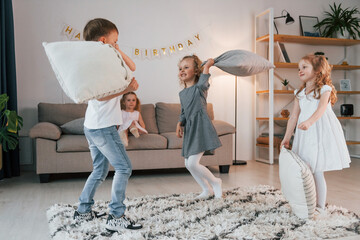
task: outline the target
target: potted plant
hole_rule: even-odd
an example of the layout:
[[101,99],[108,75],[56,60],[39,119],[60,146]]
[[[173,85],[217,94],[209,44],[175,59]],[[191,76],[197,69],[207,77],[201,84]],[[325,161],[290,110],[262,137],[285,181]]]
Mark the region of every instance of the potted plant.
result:
[[22,117],[18,116],[15,110],[9,110],[7,105],[9,98],[7,94],[2,94],[1,93],[0,98],[1,125],[0,128],[0,150],[2,149],[7,152],[9,150],[14,150],[16,147],[18,143],[18,136],[17,134],[23,125],[23,121]]
[[282,81],[281,82],[283,86],[282,85],[282,90],[288,90],[288,86],[289,82],[287,79],[285,79]]
[[322,33],[322,37],[332,37],[336,36],[338,38],[348,38],[352,37],[354,40],[358,36],[360,39],[360,18],[355,15],[360,13],[357,7],[353,7],[351,10],[349,7],[344,9],[342,8],[341,3],[337,6],[334,2],[333,6],[329,4],[331,11],[325,11],[325,18],[317,24],[313,26],[318,29],[323,28]]

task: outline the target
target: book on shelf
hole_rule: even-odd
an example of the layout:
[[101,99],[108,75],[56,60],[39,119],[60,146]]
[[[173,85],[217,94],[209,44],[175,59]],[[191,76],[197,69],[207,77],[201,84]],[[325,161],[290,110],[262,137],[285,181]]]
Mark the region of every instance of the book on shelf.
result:
[[284,58],[287,63],[290,63],[291,62],[287,52],[283,43],[279,43],[280,48]]

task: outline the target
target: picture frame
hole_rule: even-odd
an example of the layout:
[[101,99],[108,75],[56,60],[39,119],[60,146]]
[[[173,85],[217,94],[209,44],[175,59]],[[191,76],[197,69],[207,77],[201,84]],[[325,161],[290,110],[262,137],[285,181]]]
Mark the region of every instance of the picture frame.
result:
[[301,34],[302,36],[315,37],[320,37],[321,35],[321,33],[319,29],[314,28],[314,24],[315,25],[319,23],[319,21],[318,17],[312,16],[304,16],[300,15],[299,18],[301,30]]
[[340,91],[351,91],[351,84],[350,79],[341,79],[340,82]]

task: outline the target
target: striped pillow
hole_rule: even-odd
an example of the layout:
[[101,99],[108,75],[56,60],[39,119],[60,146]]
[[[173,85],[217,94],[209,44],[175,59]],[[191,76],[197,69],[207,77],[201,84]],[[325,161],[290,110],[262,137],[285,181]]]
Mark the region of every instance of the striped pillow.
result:
[[305,162],[301,160],[299,156],[290,150],[283,147],[280,154],[279,159],[279,173],[281,185],[281,190],[285,197],[288,201],[295,215],[303,219],[312,217],[315,211],[316,203],[316,192],[315,185],[312,172]]

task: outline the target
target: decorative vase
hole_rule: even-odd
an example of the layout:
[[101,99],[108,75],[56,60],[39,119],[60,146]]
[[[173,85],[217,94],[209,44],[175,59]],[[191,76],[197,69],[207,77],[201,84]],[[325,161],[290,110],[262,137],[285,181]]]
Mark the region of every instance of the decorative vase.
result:
[[350,35],[347,29],[343,29],[343,35],[340,30],[336,32],[336,38],[343,39],[350,39]]

